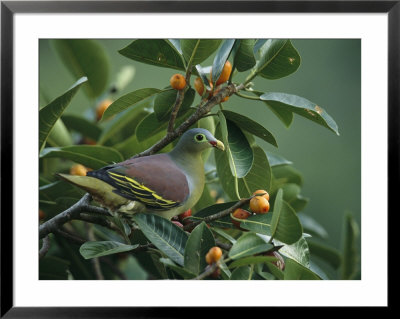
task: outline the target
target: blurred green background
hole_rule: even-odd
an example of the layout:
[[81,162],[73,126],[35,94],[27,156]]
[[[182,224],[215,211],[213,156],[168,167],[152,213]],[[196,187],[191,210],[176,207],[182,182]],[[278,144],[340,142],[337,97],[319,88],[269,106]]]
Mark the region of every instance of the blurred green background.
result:
[[[280,80],[255,79],[254,89],[265,92],[271,91],[288,93],[301,96],[321,106],[331,115],[338,125],[340,137],[327,129],[295,114],[292,125],[288,128],[261,102],[249,101],[233,96],[224,104],[224,108],[238,111],[258,121],[273,133],[279,145],[278,149],[261,140],[257,141],[264,149],[278,154],[293,162],[295,168],[303,174],[304,182],[301,195],[311,199],[303,212],[313,217],[328,231],[329,237],[327,243],[339,250],[342,246],[341,238],[343,230],[344,213],[350,211],[359,225],[361,221],[361,41],[357,39],[296,39],[292,41],[302,60],[300,68],[293,74]],[[116,74],[124,65],[133,65],[136,70],[134,79],[117,97],[136,89],[149,87],[162,88],[169,84],[169,79],[176,71],[139,63],[122,56],[117,52],[130,43],[132,39],[98,39],[108,54],[111,68],[110,85]],[[63,93],[76,81],[53,50],[48,40],[39,40],[39,62],[40,88],[51,100]],[[94,103],[80,90],[67,109],[65,114],[80,114],[87,111]],[[235,83],[245,78],[245,72],[234,78]],[[213,64],[211,60],[201,64],[206,65]]]

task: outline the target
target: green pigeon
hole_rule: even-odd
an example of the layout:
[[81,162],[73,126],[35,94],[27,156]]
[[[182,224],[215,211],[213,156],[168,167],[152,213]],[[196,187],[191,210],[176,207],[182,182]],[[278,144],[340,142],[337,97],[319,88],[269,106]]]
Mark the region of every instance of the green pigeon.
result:
[[224,151],[224,144],[213,136],[207,129],[195,128],[185,132],[171,152],[135,158],[106,166],[98,170],[87,172],[87,176],[79,176],[63,174],[57,174],[63,179],[87,191],[97,201],[112,212],[121,212],[130,214],[141,212],[156,214],[168,219],[180,214],[193,207],[201,197],[205,181],[203,160],[201,154],[204,150],[215,147]]

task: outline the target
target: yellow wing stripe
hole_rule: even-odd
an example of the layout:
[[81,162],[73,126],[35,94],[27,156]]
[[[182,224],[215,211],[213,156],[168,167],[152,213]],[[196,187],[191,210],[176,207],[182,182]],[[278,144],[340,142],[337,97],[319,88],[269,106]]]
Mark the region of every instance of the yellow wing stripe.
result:
[[179,205],[181,203],[166,199],[159,195],[154,191],[144,185],[139,183],[135,180],[127,176],[123,175],[113,172],[108,172],[109,175],[117,185],[121,187],[120,191],[127,194],[131,193],[140,201],[151,206],[162,208],[171,208]]

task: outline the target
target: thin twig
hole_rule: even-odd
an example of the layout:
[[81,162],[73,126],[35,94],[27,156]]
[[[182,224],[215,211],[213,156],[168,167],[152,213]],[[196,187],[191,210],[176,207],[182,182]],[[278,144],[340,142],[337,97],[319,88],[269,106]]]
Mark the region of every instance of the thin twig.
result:
[[46,255],[50,248],[50,239],[48,235],[47,236],[43,238],[42,247],[39,252],[39,259],[43,258]]
[[184,121],[181,125],[158,142],[146,150],[131,157],[134,158],[146,156],[154,154],[169,144],[173,141],[180,136],[194,124],[211,110],[214,106],[219,104],[225,97],[230,96],[239,90],[243,89],[244,85],[241,84],[237,86],[235,84],[231,84],[221,89],[216,95],[215,95],[203,105],[198,108],[191,116]]
[[201,220],[193,222],[188,224],[183,227],[184,230],[190,230],[192,229],[204,221],[205,222],[207,223],[221,218],[231,214],[232,213],[238,208],[239,208],[250,202],[251,198],[255,197],[253,196],[255,195],[251,196],[251,197],[239,200],[239,201],[229,208],[212,215],[207,216],[205,217]]
[[229,251],[232,247],[232,245],[230,244],[224,243],[218,240],[218,239],[214,240],[216,241],[216,245],[221,248],[227,251]]
[[205,271],[196,277],[192,279],[194,280],[200,280],[204,279],[209,276],[213,274],[216,269],[219,268],[220,265],[219,262],[217,262],[212,264],[208,266],[207,266]]
[[39,226],[39,239],[43,238],[50,233],[54,232],[67,222],[78,217],[81,212],[82,212],[82,208],[86,205],[88,205],[91,200],[91,196],[87,193],[76,203],[61,213],[55,216],[49,220]]
[[56,235],[59,235],[65,238],[71,242],[75,244],[81,245],[87,241],[76,235],[69,232],[65,229],[57,229],[55,232]]
[[[104,280],[104,276],[101,269],[100,262],[98,257],[94,257],[96,258],[92,258],[91,261],[97,280]],[[93,224],[90,224],[86,223],[85,225],[87,230],[88,236],[88,240],[91,241],[95,241],[97,240],[94,234],[93,229]]]

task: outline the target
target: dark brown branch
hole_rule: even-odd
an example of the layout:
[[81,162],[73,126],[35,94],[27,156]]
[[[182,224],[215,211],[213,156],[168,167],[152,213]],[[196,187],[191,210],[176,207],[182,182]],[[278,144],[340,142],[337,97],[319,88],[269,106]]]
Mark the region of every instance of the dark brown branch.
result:
[[220,104],[225,97],[232,95],[239,90],[243,89],[244,85],[235,86],[234,84],[230,84],[222,89],[202,106],[201,106],[187,119],[176,129],[167,135],[162,139],[148,149],[140,153],[135,155],[131,158],[146,156],[154,154],[169,144],[173,141],[180,136],[194,124],[211,110],[214,106]]
[[52,218],[39,226],[39,239],[43,238],[50,233],[54,232],[67,222],[78,217],[82,211],[82,208],[89,204],[91,200],[90,194],[85,194],[78,202],[61,213]]
[[57,229],[54,233],[57,235],[59,235],[65,238],[71,242],[75,244],[81,245],[86,242],[86,240],[76,235],[71,233],[64,229]]
[[39,252],[39,259],[43,258],[46,255],[50,248],[50,240],[49,236],[47,236],[43,238],[42,247]]
[[221,218],[231,214],[232,213],[238,208],[239,208],[250,202],[251,198],[255,197],[251,195],[251,197],[239,200],[239,201],[229,208],[212,215],[205,217],[201,220],[194,222],[188,224],[183,227],[184,231],[189,230],[189,231],[204,221],[205,222],[207,223]]

